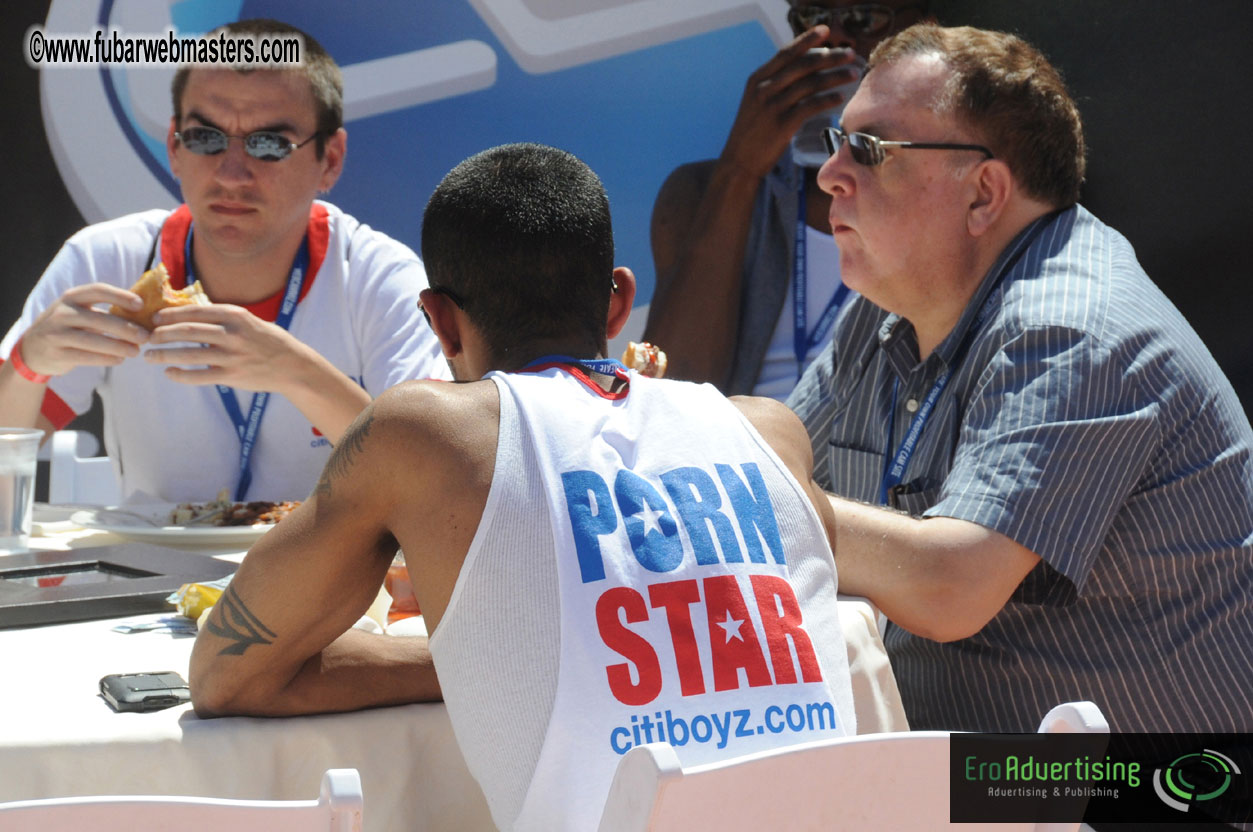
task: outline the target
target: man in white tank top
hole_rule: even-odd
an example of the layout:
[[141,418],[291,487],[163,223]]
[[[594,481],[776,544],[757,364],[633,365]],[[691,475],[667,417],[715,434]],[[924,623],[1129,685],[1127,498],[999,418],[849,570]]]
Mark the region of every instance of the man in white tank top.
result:
[[[608,200],[596,175],[568,153],[535,145],[511,145],[483,152],[454,168],[432,196],[423,222],[423,254],[432,283],[422,299],[458,384],[413,381],[381,395],[339,442],[312,498],[253,548],[198,638],[191,664],[192,701],[201,716],[297,714],[444,698],[463,754],[502,829],[594,829],[620,756],[638,743],[669,742],[686,765],[855,732],[849,671],[838,619],[830,505],[812,480],[809,437],[791,411],[768,399],[727,400],[711,386],[644,378],[605,358],[607,340],[621,330],[631,310],[636,281],[628,268],[614,268]],[[397,547],[402,546],[431,638],[395,638],[346,630],[371,602]]]

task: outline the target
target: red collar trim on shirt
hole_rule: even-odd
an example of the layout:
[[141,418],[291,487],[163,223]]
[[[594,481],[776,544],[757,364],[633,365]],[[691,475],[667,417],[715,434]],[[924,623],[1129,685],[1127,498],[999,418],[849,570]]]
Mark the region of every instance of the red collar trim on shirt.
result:
[[523,373],[537,373],[553,368],[559,368],[568,372],[592,391],[604,399],[616,401],[624,399],[628,396],[630,389],[630,379],[628,375],[622,372],[616,373],[611,390],[605,390],[602,386],[592,379],[589,373],[580,365],[576,365],[563,362],[551,362],[528,367],[516,372]]
[[[192,221],[191,213],[187,205],[183,204],[168,217],[163,224],[160,248],[160,261],[165,264],[173,288],[180,289],[186,286],[186,266],[184,259],[187,237]],[[310,261],[309,271],[304,280],[299,298],[302,301],[310,289],[326,256],[329,245],[329,214],[325,205],[315,202],[311,207],[307,234],[309,243]],[[262,320],[273,322],[277,317],[282,301],[283,289],[276,294],[255,303],[243,306]]]

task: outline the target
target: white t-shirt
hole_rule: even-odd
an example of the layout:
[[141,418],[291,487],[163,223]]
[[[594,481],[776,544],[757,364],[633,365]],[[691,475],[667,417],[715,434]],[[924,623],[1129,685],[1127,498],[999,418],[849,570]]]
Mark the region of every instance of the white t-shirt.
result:
[[[424,268],[412,250],[328,204],[315,201],[311,211],[309,232],[310,268],[289,331],[374,396],[403,380],[450,376],[437,341],[417,307],[418,294],[427,284]],[[208,500],[224,487],[234,490],[239,477],[240,439],[215,385],[193,386],[166,380],[162,367],[137,357],[112,368],[81,367],[51,380],[43,411],[58,428],[90,407],[93,389],[102,397],[105,417],[105,445],[126,496],[139,491],[164,501]],[[129,289],[148,265],[157,233],[163,234],[156,259],[164,262],[177,289],[184,279],[183,248],[190,216],[185,206],[174,212],[153,210],[90,226],[73,235],[53,260],[28,298],[21,316],[0,344],[0,355],[7,358],[12,346],[38,315],[72,286],[101,281]],[[330,445],[292,403],[281,396],[270,395],[251,458],[252,481],[246,498],[276,500],[303,499],[311,492],[331,451]],[[274,320],[278,297],[247,307],[263,319]],[[253,393],[235,391],[241,413],[247,417]]]
[[820,333],[814,333],[827,306],[841,285],[839,253],[831,235],[806,226],[806,266],[807,280],[806,303],[806,323],[812,342],[807,351],[804,363],[798,370],[794,342],[795,325],[794,300],[794,281],[790,281],[781,312],[764,357],[753,394],[784,400],[795,386],[803,370],[822,351],[833,328],[834,318],[830,319]]
[[856,732],[847,655],[837,609],[835,568],[823,526],[801,486],[747,420],[712,386],[630,376],[630,389],[610,395],[563,366],[531,373],[490,373],[500,392],[500,433],[493,481],[479,527],[430,647],[458,743],[501,829],[594,830],[620,757],[640,742],[669,741],[684,766]]

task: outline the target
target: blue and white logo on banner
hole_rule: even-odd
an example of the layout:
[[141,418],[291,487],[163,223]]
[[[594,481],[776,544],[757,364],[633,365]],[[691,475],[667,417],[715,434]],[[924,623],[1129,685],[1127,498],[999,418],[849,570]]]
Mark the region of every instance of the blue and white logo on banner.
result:
[[[614,216],[618,263],[635,269],[640,285],[637,306],[648,305],[654,284],[648,229],[653,201],[664,178],[679,163],[717,156],[732,122],[748,74],[789,38],[785,0],[369,0],[362,3],[241,0],[53,0],[45,27],[48,32],[85,33],[98,27],[130,33],[196,35],[234,19],[275,16],[316,36],[344,69],[348,154],[345,173],[329,198],[353,215],[418,249],[421,215],[426,199],[447,170],[474,152],[510,141],[535,141],[567,149],[586,161],[604,179]],[[148,208],[176,205],[181,200],[168,166],[164,142],[171,112],[169,86],[175,66],[115,66],[42,69],[41,80],[46,130],[63,179],[84,216],[92,222]],[[633,336],[644,327],[641,308],[626,335]]]

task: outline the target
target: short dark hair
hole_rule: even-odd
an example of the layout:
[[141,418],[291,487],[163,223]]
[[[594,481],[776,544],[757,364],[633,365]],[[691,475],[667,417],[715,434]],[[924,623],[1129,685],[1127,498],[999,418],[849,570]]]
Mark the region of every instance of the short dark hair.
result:
[[1085,172],[1085,145],[1080,114],[1059,73],[1038,50],[1013,34],[966,27],[948,28],[921,22],[883,41],[872,53],[868,67],[890,63],[907,56],[937,54],[953,73],[937,107],[952,112],[959,121],[977,133],[982,144],[1007,163],[1026,193],[1059,209],[1077,203]]
[[[343,84],[341,71],[335,61],[316,39],[292,25],[272,19],[257,18],[231,22],[211,31],[207,36],[221,32],[234,36],[276,36],[293,35],[304,39],[300,66],[295,68],[307,78],[315,101],[317,138],[315,143],[318,159],[322,158],[326,140],[343,126]],[[175,124],[181,129],[183,113],[182,99],[193,65],[184,63],[176,71],[171,86]],[[264,71],[242,66],[232,66],[239,72]]]
[[556,337],[583,337],[590,346],[604,344],[613,268],[614,250],[608,198],[600,180],[588,166],[568,152],[534,143],[502,145],[479,153],[458,164],[437,186],[426,207],[422,224],[421,251],[432,288],[448,289],[462,300],[465,314],[483,335],[499,369],[513,369],[535,356],[524,354],[527,345]]

